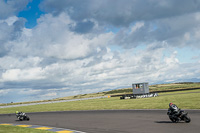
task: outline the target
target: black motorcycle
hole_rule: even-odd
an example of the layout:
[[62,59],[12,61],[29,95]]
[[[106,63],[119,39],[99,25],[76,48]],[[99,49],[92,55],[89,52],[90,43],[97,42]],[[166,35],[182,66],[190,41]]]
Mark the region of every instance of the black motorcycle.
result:
[[16,113],[16,117],[21,121],[25,120],[29,121],[30,119],[25,113],[21,112],[17,114]]
[[188,123],[192,120],[191,119],[188,115],[188,113],[186,113],[182,110],[179,110],[179,111],[178,115],[176,115],[169,112],[171,111],[168,111],[167,115],[168,115],[170,120],[174,123],[176,123],[180,121],[186,121],[184,122]]

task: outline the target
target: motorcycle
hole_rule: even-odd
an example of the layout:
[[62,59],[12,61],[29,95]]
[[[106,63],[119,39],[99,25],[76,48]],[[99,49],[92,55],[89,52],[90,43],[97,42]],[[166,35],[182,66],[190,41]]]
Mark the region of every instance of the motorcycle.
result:
[[25,113],[21,112],[19,113],[17,113],[16,116],[20,121],[26,120],[29,121],[30,119]]
[[180,121],[186,121],[184,122],[188,123],[192,120],[191,119],[188,115],[188,113],[186,113],[182,110],[179,110],[179,114],[177,115],[171,114],[171,113],[168,109],[167,115],[168,115],[170,120],[174,123],[176,123]]

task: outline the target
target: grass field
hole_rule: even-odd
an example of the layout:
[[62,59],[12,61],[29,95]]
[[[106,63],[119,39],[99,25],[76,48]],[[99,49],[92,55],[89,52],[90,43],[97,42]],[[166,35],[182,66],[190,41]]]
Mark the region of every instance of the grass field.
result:
[[177,90],[181,89],[196,88],[200,88],[200,83],[185,82],[184,83],[180,83],[166,84],[152,85],[148,88],[150,88],[150,91],[156,91],[171,90]]
[[50,131],[41,130],[30,128],[26,128],[14,126],[2,125],[0,125],[0,133],[55,133]]
[[181,91],[165,93],[159,93],[158,97],[149,98],[135,99],[126,99],[122,100],[118,97],[105,98],[101,99],[97,99],[81,101],[66,102],[49,104],[45,104],[28,106],[19,107],[5,108],[0,109],[0,114],[14,113],[16,110],[26,112],[36,112],[57,111],[61,111],[82,110],[103,110],[124,109],[167,109],[170,102],[172,102],[178,105],[178,107],[182,108],[183,109],[200,109],[200,90],[192,90],[188,91]]

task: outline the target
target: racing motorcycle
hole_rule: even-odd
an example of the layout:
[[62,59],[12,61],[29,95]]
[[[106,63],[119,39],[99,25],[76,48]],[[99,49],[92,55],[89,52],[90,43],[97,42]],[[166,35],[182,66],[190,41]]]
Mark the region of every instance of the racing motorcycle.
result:
[[16,117],[21,121],[25,120],[29,121],[30,119],[25,113],[21,112],[20,112],[16,114]]
[[186,113],[182,110],[179,110],[179,111],[178,115],[172,114],[168,109],[167,115],[168,115],[170,120],[174,123],[176,123],[180,121],[186,121],[184,122],[188,123],[192,120],[191,119],[188,115],[188,113]]

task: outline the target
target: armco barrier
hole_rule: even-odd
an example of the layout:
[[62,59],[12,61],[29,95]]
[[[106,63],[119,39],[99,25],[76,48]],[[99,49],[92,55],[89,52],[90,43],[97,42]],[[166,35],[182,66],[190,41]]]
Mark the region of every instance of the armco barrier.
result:
[[121,96],[120,99],[134,99],[143,98],[156,97],[158,96],[158,93],[147,93],[145,94],[130,94]]

